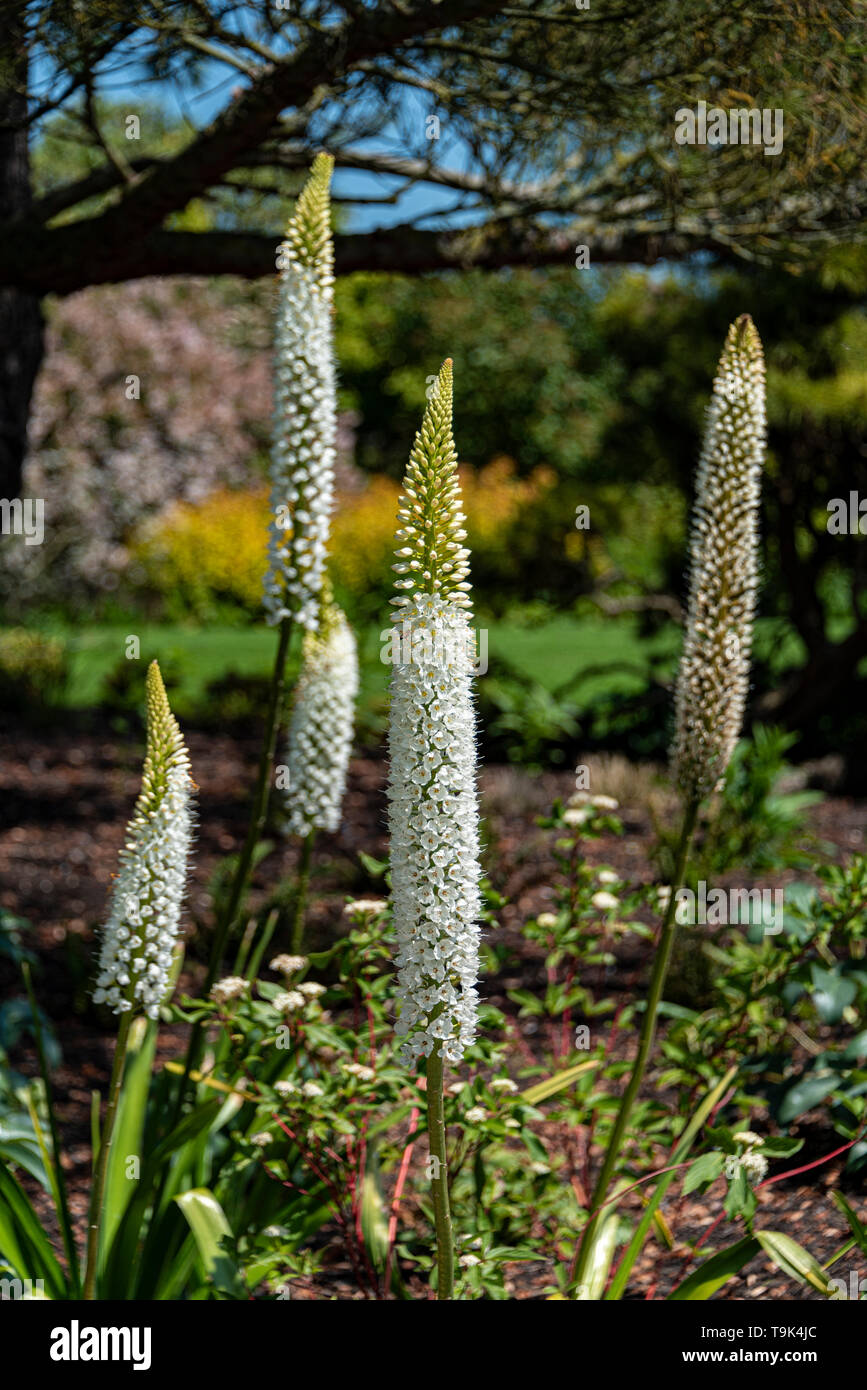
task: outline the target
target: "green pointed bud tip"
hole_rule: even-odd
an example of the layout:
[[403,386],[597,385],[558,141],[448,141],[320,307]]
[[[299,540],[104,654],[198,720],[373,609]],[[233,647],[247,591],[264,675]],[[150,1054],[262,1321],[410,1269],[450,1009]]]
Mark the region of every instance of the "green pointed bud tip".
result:
[[469,602],[466,597],[469,551],[459,555],[458,539],[463,515],[460,509],[460,490],[457,472],[457,456],[452,429],[453,381],[453,359],[446,358],[429,392],[421,428],[416,435],[403,485],[404,496],[411,500],[412,506],[400,508],[397,537],[397,573],[403,576],[396,582],[402,592],[397,601],[400,607],[411,601],[422,592],[467,608]]
[[170,705],[158,662],[154,659],[149,665],[146,676],[146,717],[148,757],[160,762],[165,758],[175,761],[179,759],[188,760],[181,731]]
[[330,184],[334,166],[334,157],[322,152],[315,156],[308,179],[299,195],[287,226],[284,246],[289,252],[289,259],[299,265],[317,272],[324,288],[330,283],[333,264],[333,250],[330,220]]

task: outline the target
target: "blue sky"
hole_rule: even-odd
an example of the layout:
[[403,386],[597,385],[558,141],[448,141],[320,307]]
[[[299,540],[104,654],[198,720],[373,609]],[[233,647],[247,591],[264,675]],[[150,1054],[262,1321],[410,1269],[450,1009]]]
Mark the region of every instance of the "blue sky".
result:
[[[170,117],[191,121],[198,129],[206,126],[226,105],[234,88],[244,85],[244,75],[215,62],[206,64],[198,84],[183,85],[173,80],[154,80],[131,55],[124,71],[98,83],[97,92],[113,103],[129,102],[131,112],[144,99],[162,106]],[[420,218],[453,207],[456,196],[452,191],[432,185],[423,184],[409,190],[398,205],[372,206],[360,205],[348,210],[347,230],[364,232]],[[335,172],[333,187],[335,195],[342,198],[370,197],[377,193],[391,193],[401,180],[350,169]],[[470,167],[471,161],[465,146],[442,135],[442,148],[437,149],[438,161],[463,170]],[[34,88],[37,95],[45,95],[51,88],[52,78],[47,64],[36,62]],[[401,152],[396,130],[391,139],[363,142],[358,146],[368,151],[387,149],[390,153]],[[458,214],[449,222],[454,225],[473,219],[467,214]],[[413,94],[408,94],[407,104],[414,102]],[[418,120],[423,120],[423,112],[417,111]]]

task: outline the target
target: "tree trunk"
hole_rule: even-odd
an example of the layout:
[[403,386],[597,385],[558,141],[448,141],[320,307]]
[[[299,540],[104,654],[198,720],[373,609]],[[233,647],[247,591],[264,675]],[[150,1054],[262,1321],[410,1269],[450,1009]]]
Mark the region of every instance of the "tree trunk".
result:
[[[12,499],[20,494],[23,465],[27,446],[27,427],[34,384],[43,354],[43,320],[39,297],[11,288],[0,289],[0,498]],[[25,43],[24,4],[20,4],[11,20],[7,16],[0,58],[0,221],[19,217],[27,213],[31,200],[28,137],[24,121],[26,117],[27,52]]]

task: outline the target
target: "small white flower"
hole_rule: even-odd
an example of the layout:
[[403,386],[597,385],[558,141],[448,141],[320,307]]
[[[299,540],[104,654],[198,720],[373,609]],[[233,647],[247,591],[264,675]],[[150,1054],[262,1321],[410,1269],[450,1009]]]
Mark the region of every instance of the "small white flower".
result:
[[557,924],[558,919],[556,914],[551,912],[543,912],[538,915],[536,920],[538,926],[544,929],[553,929]]
[[251,1136],[250,1142],[255,1146],[264,1148],[272,1142],[272,1135],[265,1131],[261,1131]]
[[272,1006],[278,1013],[286,1013],[302,1009],[305,1004],[304,995],[298,990],[277,993],[272,1000]]
[[606,885],[616,884],[620,881],[617,873],[611,870],[606,869],[602,869],[597,872],[596,878],[599,882]]
[[272,1239],[279,1239],[288,1235],[287,1228],[277,1225],[270,1225],[263,1229],[262,1234],[266,1237]]
[[245,978],[228,976],[218,981],[211,988],[211,996],[217,1003],[224,1003],[244,995],[249,988],[249,983]]
[[656,891],[657,893],[657,899],[660,907],[664,909],[668,906],[671,896],[671,886],[659,886]]
[[375,1079],[375,1072],[373,1068],[369,1066],[357,1063],[349,1063],[344,1066],[344,1070],[360,1080],[371,1081]]
[[467,1253],[459,1256],[459,1265],[466,1268],[471,1268],[479,1265],[481,1261],[479,1257],[471,1253]]
[[485,1108],[481,1106],[474,1106],[466,1111],[465,1118],[468,1123],[479,1123],[485,1120],[487,1116],[487,1112]]
[[490,1088],[507,1093],[517,1093],[519,1088],[514,1081],[509,1078],[495,1078],[490,1083]]
[[578,827],[584,824],[591,818],[591,812],[589,808],[569,807],[563,813],[563,820],[566,825]]
[[616,810],[619,806],[619,802],[615,799],[606,795],[593,795],[592,802],[595,807],[600,810]]
[[319,1084],[311,1080],[303,1082],[301,1089],[305,1097],[310,1098],[315,1098],[324,1095],[324,1089]]
[[288,1079],[282,1079],[275,1082],[274,1088],[277,1093],[282,1096],[288,1096],[297,1092],[298,1088],[295,1083]]
[[619,904],[616,896],[606,891],[602,890],[593,894],[591,900],[592,905],[601,911],[606,911],[616,909]]
[[319,982],[310,981],[299,984],[296,992],[309,999],[313,999],[325,993],[327,988]]
[[269,967],[272,971],[288,975],[297,973],[304,969],[308,963],[307,957],[300,955],[281,954],[271,960]]
[[376,915],[386,910],[387,902],[382,899],[359,899],[347,903],[343,909],[344,915],[355,916],[365,916]]
[[763,1155],[749,1150],[740,1160],[743,1168],[750,1182],[755,1184],[763,1180],[768,1170],[768,1161]]
[[762,1143],[762,1137],[753,1131],[745,1130],[733,1134],[734,1141],[738,1142],[750,1147]]

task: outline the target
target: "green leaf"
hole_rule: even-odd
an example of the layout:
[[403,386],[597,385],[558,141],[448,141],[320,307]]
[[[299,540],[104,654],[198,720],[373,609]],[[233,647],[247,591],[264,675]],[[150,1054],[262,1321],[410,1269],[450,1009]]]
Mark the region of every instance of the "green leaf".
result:
[[233,1257],[222,1247],[226,1238],[232,1239],[232,1232],[224,1212],[218,1201],[208,1189],[201,1188],[188,1190],[174,1199],[190,1225],[206,1275],[218,1291],[231,1298],[243,1298],[246,1292]]
[[[142,1253],[138,1250],[147,1209],[155,1202],[156,1189],[165,1181],[169,1189],[180,1180],[184,1170],[195,1153],[194,1143],[214,1122],[223,1102],[216,1098],[196,1106],[148,1155],[140,1177],[123,1212],[113,1240],[108,1248],[105,1271],[101,1282],[102,1296],[109,1299],[128,1299],[133,1297],[135,1283],[144,1274]],[[148,1241],[159,1237],[160,1258],[164,1258],[165,1242],[159,1227],[163,1211],[153,1210],[149,1222]],[[169,1158],[180,1150],[180,1158],[167,1179],[165,1174]]]
[[67,1292],[66,1278],[54,1254],[47,1236],[25,1192],[5,1164],[0,1159],[0,1250],[21,1278],[42,1279],[52,1298],[64,1298]]
[[125,1210],[136,1189],[138,1180],[127,1177],[128,1159],[133,1156],[139,1160],[139,1172],[144,1165],[142,1142],[148,1095],[157,1041],[158,1024],[138,1016],[131,1025],[127,1056],[114,1133],[109,1155],[101,1233],[100,1267],[104,1266],[105,1256]]
[[804,1140],[789,1137],[775,1136],[770,1136],[762,1139],[761,1146],[761,1153],[769,1157],[790,1157],[803,1147]]
[[840,1085],[838,1075],[807,1073],[786,1091],[778,1108],[777,1117],[781,1124],[785,1124],[807,1111],[811,1110]]
[[601,1222],[595,1233],[583,1284],[579,1285],[574,1297],[579,1301],[598,1301],[602,1298],[616,1247],[619,1222],[619,1216],[616,1210],[612,1210]]
[[[618,1300],[626,1287],[631,1270],[642,1247],[651,1223],[655,1218],[660,1202],[676,1176],[676,1172],[671,1171],[661,1176],[624,1254],[621,1259],[606,1296],[610,1300]],[[671,1156],[671,1164],[675,1165],[685,1160],[698,1134],[727,1092],[738,1071],[734,1065],[721,1077],[704,1098],[681,1135]]]
[[384,1268],[389,1246],[387,1204],[381,1180],[379,1164],[375,1145],[370,1145],[362,1185],[360,1207],[360,1220],[363,1237],[373,1265],[378,1271]]
[[730,1218],[734,1219],[740,1216],[747,1219],[753,1215],[757,1206],[755,1195],[743,1168],[739,1168],[736,1174],[730,1181],[724,1204],[725,1211]]
[[668,1295],[668,1300],[681,1301],[700,1301],[710,1299],[728,1280],[741,1271],[760,1250],[758,1240],[752,1237],[745,1237],[733,1245],[719,1252],[703,1263],[699,1268]]
[[551,1076],[512,1097],[513,1101],[519,1101],[534,1105],[543,1100],[547,1099],[570,1086],[580,1076],[600,1065],[599,1059],[588,1059]]
[[857,995],[857,986],[855,981],[836,972],[825,969],[814,962],[811,967],[812,991],[813,1002],[823,1022],[830,1024],[840,1022],[844,1009],[853,1002]]
[[832,1194],[832,1200],[846,1218],[857,1243],[861,1250],[867,1253],[867,1231],[854,1210],[842,1193],[835,1190]]
[[828,1275],[810,1253],[795,1241],[782,1232],[764,1230],[756,1232],[756,1238],[763,1249],[780,1269],[794,1278],[811,1287],[828,1297],[834,1292]]
[[848,1061],[853,1061],[867,1059],[867,1030],[863,1030],[854,1037],[850,1039],[842,1053],[841,1056]]
[[725,1167],[726,1155],[718,1151],[712,1151],[699,1156],[690,1167],[683,1182],[683,1196],[702,1186],[715,1180],[722,1175]]

